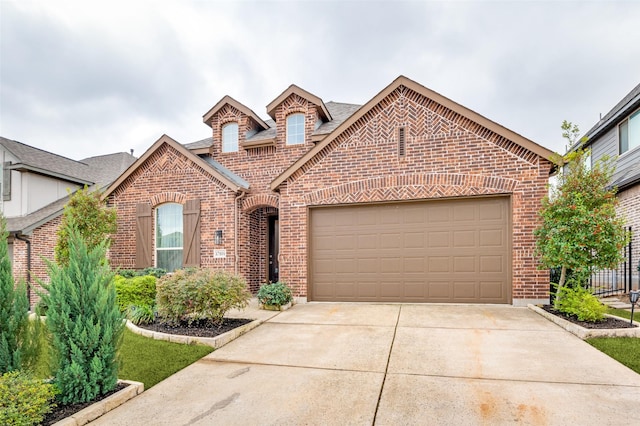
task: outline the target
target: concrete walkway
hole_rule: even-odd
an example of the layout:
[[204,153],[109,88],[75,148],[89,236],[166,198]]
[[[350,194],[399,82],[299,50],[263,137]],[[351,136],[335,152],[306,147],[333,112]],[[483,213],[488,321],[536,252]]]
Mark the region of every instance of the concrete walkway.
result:
[[96,421],[96,425],[490,425],[508,424],[553,425],[590,424],[607,425],[640,424],[640,376],[528,309],[507,306],[449,305],[309,304],[295,306],[162,382]]

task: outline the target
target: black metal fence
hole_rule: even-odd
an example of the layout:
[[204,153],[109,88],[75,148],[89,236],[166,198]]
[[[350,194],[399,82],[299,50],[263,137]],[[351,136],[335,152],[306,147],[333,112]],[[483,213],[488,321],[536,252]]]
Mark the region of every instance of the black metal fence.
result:
[[600,296],[606,296],[627,293],[633,289],[638,289],[638,281],[639,271],[637,270],[638,264],[638,259],[634,259],[633,252],[634,244],[640,244],[636,235],[633,234],[631,226],[627,228],[632,238],[624,249],[624,259],[616,269],[604,270],[599,270],[592,275],[589,283],[593,294]]

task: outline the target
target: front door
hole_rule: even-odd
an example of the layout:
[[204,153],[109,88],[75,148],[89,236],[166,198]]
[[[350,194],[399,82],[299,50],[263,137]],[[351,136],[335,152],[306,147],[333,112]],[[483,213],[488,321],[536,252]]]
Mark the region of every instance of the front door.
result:
[[277,282],[279,279],[278,254],[279,244],[279,225],[278,216],[269,216],[268,221],[268,282]]

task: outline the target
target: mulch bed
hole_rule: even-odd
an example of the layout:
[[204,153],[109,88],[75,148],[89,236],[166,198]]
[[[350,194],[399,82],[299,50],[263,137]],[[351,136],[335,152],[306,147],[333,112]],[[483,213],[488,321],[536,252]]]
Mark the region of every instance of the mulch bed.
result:
[[580,321],[575,315],[570,315],[558,311],[551,305],[543,305],[542,309],[561,318],[588,329],[613,329],[636,328],[636,324],[631,325],[629,321],[625,321],[609,317],[605,317],[602,321],[593,323],[593,322]]
[[138,327],[153,331],[170,334],[191,336],[196,337],[215,337],[224,333],[251,322],[251,319],[235,318],[224,318],[223,322],[218,325],[214,325],[204,320],[200,321],[195,321],[190,324],[184,321],[177,325],[173,325],[161,322],[144,325],[138,325]]
[[53,424],[70,416],[95,403],[102,400],[130,385],[126,383],[118,383],[115,389],[103,395],[99,396],[92,401],[84,403],[71,404],[67,405],[58,404],[51,412],[46,415],[41,425],[48,426]]

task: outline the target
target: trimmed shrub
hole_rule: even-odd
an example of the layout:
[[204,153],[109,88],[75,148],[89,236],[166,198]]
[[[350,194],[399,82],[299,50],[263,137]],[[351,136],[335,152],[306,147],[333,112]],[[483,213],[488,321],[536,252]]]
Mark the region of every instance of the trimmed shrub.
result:
[[562,297],[557,302],[557,309],[562,312],[566,313],[570,315],[575,315],[580,321],[595,322],[603,320],[605,314],[607,309],[597,298],[586,289],[578,285],[574,287],[564,287],[560,289]]
[[146,305],[130,305],[127,309],[126,316],[132,323],[137,325],[142,324],[149,324],[154,322],[155,316],[155,310],[154,306]]
[[224,271],[216,271],[208,269],[190,268],[177,271],[158,280],[157,285],[156,303],[159,317],[168,323],[175,324],[185,321],[190,324],[194,321],[205,320],[213,324],[220,324],[226,312],[233,308],[241,309],[247,306],[251,295],[243,278]]
[[54,382],[60,391],[59,399],[65,404],[91,401],[97,396],[107,393],[116,387],[118,366],[116,356],[124,325],[123,318],[117,307],[115,287],[112,283],[113,277],[105,257],[105,242],[89,249],[71,219],[67,224],[68,246],[69,253],[68,262],[61,267],[48,261],[50,284],[41,283],[49,293],[43,295],[48,306],[46,322],[52,336],[52,347],[57,363]]
[[155,303],[156,289],[156,277],[151,275],[139,276],[128,278],[119,275],[114,278],[114,283],[117,296],[117,301],[120,312],[126,312],[130,306],[148,306],[152,307]]
[[28,328],[28,303],[26,295],[26,285],[20,284],[16,288],[12,273],[12,267],[8,255],[7,235],[4,217],[0,216],[0,374],[20,369],[22,365],[23,344],[27,338]]
[[46,414],[50,412],[55,405],[53,401],[56,393],[55,387],[40,380],[34,379],[24,372],[15,371],[0,376],[0,424],[5,425],[28,426],[40,424]]
[[164,268],[157,268],[149,267],[141,270],[122,269],[117,271],[117,275],[127,278],[131,278],[141,276],[151,275],[157,278],[160,278],[168,273]]
[[286,304],[292,300],[292,291],[285,283],[279,282],[262,285],[257,293],[257,297],[260,303],[264,305],[281,306]]

